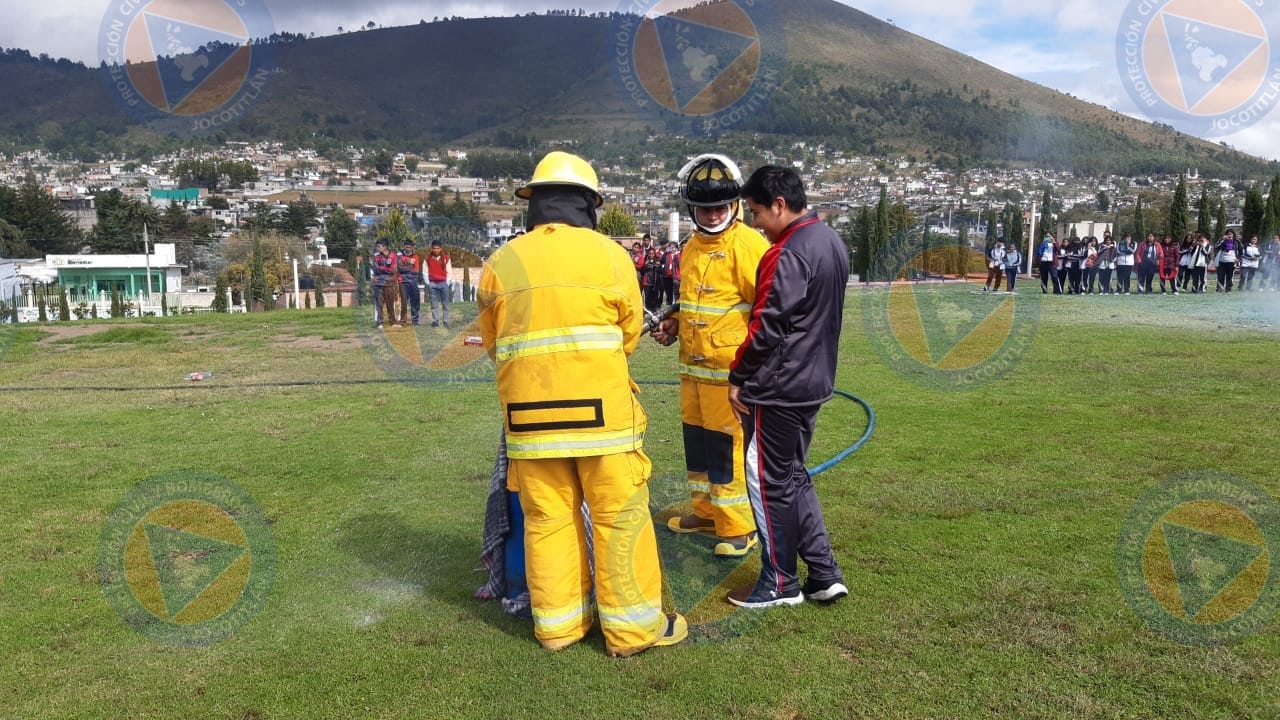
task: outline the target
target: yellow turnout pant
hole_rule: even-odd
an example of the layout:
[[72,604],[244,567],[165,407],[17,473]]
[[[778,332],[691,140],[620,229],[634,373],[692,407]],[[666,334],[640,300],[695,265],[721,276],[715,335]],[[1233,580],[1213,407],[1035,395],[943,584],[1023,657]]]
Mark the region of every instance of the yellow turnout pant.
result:
[[596,602],[607,649],[612,653],[628,654],[653,645],[665,628],[666,620],[661,608],[661,573],[646,487],[652,464],[641,450],[594,457],[509,460],[508,488],[517,490],[525,517],[525,546],[527,573],[536,637],[546,647],[563,647],[584,637],[593,623],[590,604],[592,580],[586,549],[584,519],[580,510],[584,498],[591,514],[594,552]]
[[745,481],[742,424],[729,402],[727,386],[681,377],[681,405],[687,474],[694,514],[700,518],[714,520],[717,537],[737,537],[756,530]]

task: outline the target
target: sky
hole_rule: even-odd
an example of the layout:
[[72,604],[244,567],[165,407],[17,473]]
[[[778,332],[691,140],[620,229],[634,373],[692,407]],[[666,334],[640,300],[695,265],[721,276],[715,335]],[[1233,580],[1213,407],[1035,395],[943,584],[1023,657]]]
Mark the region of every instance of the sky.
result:
[[[1253,56],[1264,63],[1253,76],[1261,79],[1268,73],[1280,78],[1280,23],[1276,7],[1257,9],[1262,4],[1280,5],[1276,0],[839,0],[844,3],[921,36],[974,57],[1011,74],[1136,117],[1149,119],[1149,113],[1136,102],[1116,58],[1124,55],[1123,29],[1132,18],[1144,18],[1156,6],[1202,20],[1235,14],[1234,28],[1248,27],[1250,11],[1259,25],[1258,38],[1269,39],[1268,27],[1277,27],[1276,46],[1267,43]],[[652,6],[656,0],[503,0],[492,2],[394,0],[246,0],[265,3],[276,29],[321,35],[373,23],[388,27],[448,16],[507,16],[554,8],[579,8],[590,12]],[[0,46],[98,64],[101,24],[110,9],[123,3],[144,4],[151,0],[53,0],[48,5],[21,0],[0,0]],[[1268,159],[1280,159],[1280,112],[1266,109],[1241,127],[1210,133],[1202,122],[1194,126],[1173,122],[1180,128]],[[1196,38],[1217,38],[1217,46],[1205,39],[1207,54],[1200,57],[1234,68],[1242,55],[1216,51],[1219,47],[1248,48],[1258,43],[1247,35],[1221,34],[1219,27],[1195,25]],[[1187,59],[1199,41],[1188,34]],[[1193,77],[1197,70],[1185,65],[1179,77]],[[181,0],[185,2],[220,2],[224,0]],[[1194,67],[1212,73],[1212,65]]]

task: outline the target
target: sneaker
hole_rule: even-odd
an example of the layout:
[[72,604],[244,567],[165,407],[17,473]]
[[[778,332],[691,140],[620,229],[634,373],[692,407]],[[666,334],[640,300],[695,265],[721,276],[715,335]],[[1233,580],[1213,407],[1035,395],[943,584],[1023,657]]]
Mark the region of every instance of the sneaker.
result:
[[447,329],[450,328],[450,323],[446,321],[443,323],[443,327]]
[[749,588],[743,588],[730,592],[727,596],[728,602],[739,607],[751,609],[761,609],[780,606],[795,606],[803,603],[806,597],[797,589],[792,595],[782,595],[775,591],[757,592]]
[[714,553],[717,557],[729,557],[733,558],[742,557],[748,554],[758,543],[757,533],[754,531],[746,535],[735,538],[724,539],[715,546]]
[[432,322],[431,325],[431,327],[439,327],[439,323],[437,322]]
[[382,323],[376,323],[374,327],[376,328],[374,329],[380,329],[384,327]]
[[816,582],[812,579],[807,579],[802,589],[803,595],[809,600],[826,603],[833,602],[848,595],[848,588],[841,582],[836,582],[824,585]]
[[687,516],[676,516],[669,519],[666,526],[673,532],[680,534],[685,534],[697,532],[705,532],[714,533],[715,529],[715,524],[713,520],[701,518],[695,515]]
[[653,647],[667,647],[680,643],[688,637],[688,622],[681,614],[666,614],[666,625],[662,633],[656,641],[649,645],[637,648],[631,648],[618,650],[609,648],[607,653],[613,657],[631,657]]

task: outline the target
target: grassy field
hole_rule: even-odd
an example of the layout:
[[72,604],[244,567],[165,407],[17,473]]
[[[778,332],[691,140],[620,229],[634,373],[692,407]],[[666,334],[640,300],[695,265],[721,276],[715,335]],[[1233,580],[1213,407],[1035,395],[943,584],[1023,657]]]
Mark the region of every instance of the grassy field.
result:
[[[607,659],[598,632],[562,654],[540,650],[528,624],[475,599],[481,523],[499,420],[492,383],[369,382],[387,378],[361,341],[351,309],[23,327],[0,364],[4,459],[0,491],[0,718],[808,718],[1272,718],[1280,716],[1280,619],[1235,644],[1201,647],[1176,644],[1148,628],[1125,600],[1117,575],[1117,538],[1142,495],[1183,470],[1227,472],[1280,496],[1275,420],[1280,413],[1280,295],[1080,298],[1046,296],[1034,341],[1005,377],[967,393],[932,389],[883,362],[864,330],[860,292],[848,302],[838,385],[873,404],[880,423],[866,448],[815,481],[852,595],[835,605],[731,613],[717,600],[724,586],[755,572],[754,558],[738,566],[715,563],[702,541],[659,532],[671,603],[696,617],[693,642],[624,660]],[[269,521],[276,548],[275,580],[261,612],[230,638],[190,649],[155,642],[130,628],[104,596],[98,564],[100,539],[113,507],[147,478],[182,472],[211,473],[250,493]],[[652,419],[646,447],[655,462],[654,509],[661,514],[684,497],[676,388],[645,383],[642,399]],[[829,457],[861,435],[866,420],[854,404],[835,400],[820,416],[812,461]],[[674,353],[646,341],[633,364],[639,380],[672,380]],[[919,290],[950,307],[982,314],[1001,301],[952,286]],[[212,382],[183,381],[194,370],[215,372]]]

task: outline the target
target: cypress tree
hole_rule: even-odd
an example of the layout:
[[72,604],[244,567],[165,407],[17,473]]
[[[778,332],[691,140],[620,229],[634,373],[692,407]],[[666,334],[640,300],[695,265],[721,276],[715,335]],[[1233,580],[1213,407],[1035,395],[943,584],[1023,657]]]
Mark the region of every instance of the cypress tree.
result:
[[1054,218],[1052,210],[1052,196],[1049,187],[1045,187],[1041,200],[1042,209],[1039,227],[1035,230],[1035,235],[1032,239],[1034,242],[1038,242],[1054,230]]
[[884,267],[885,263],[884,253],[888,250],[890,232],[887,193],[887,189],[882,186],[878,203],[876,207],[868,269],[868,274],[878,280],[891,278],[881,278],[881,274],[886,274],[890,271]]
[[71,319],[71,314],[67,294],[65,288],[60,289],[58,312],[59,320],[63,322],[69,322]]
[[1136,242],[1140,242],[1145,239],[1147,232],[1143,215],[1142,199],[1140,195],[1138,198],[1134,216],[1134,227],[1133,238]]
[[1170,208],[1169,227],[1169,234],[1176,240],[1180,241],[1186,236],[1190,224],[1189,211],[1189,202],[1185,175],[1180,175]]
[[1219,201],[1216,206],[1215,221],[1212,234],[1211,239],[1215,241],[1220,238],[1225,234],[1227,222],[1227,215],[1225,201]]
[[[1265,218],[1266,204],[1256,184],[1249,189],[1246,195],[1243,211],[1243,218],[1242,233],[1246,238],[1260,233]],[[1214,239],[1215,241],[1222,236],[1223,231],[1215,228]]]
[[[1268,197],[1266,198],[1263,221],[1257,234],[1260,238],[1269,237],[1280,231],[1280,172],[1273,179],[1270,186]],[[1243,239],[1247,241],[1252,235],[1246,234]]]
[[47,307],[45,294],[42,290],[38,297],[38,322],[48,322]]
[[227,282],[225,275],[220,274],[216,281],[214,291],[215,296],[212,303],[212,310],[216,313],[224,313],[228,312],[227,290],[228,289]]
[[264,260],[259,239],[255,237],[253,241],[250,271],[249,296],[249,302],[250,306],[255,303],[261,302],[264,310],[269,309],[267,300],[269,296],[266,285],[266,275],[264,265]]
[[1200,234],[1209,235],[1211,230],[1212,216],[1212,211],[1207,194],[1207,189],[1202,187],[1202,192],[1197,204],[1197,219],[1195,232]]

